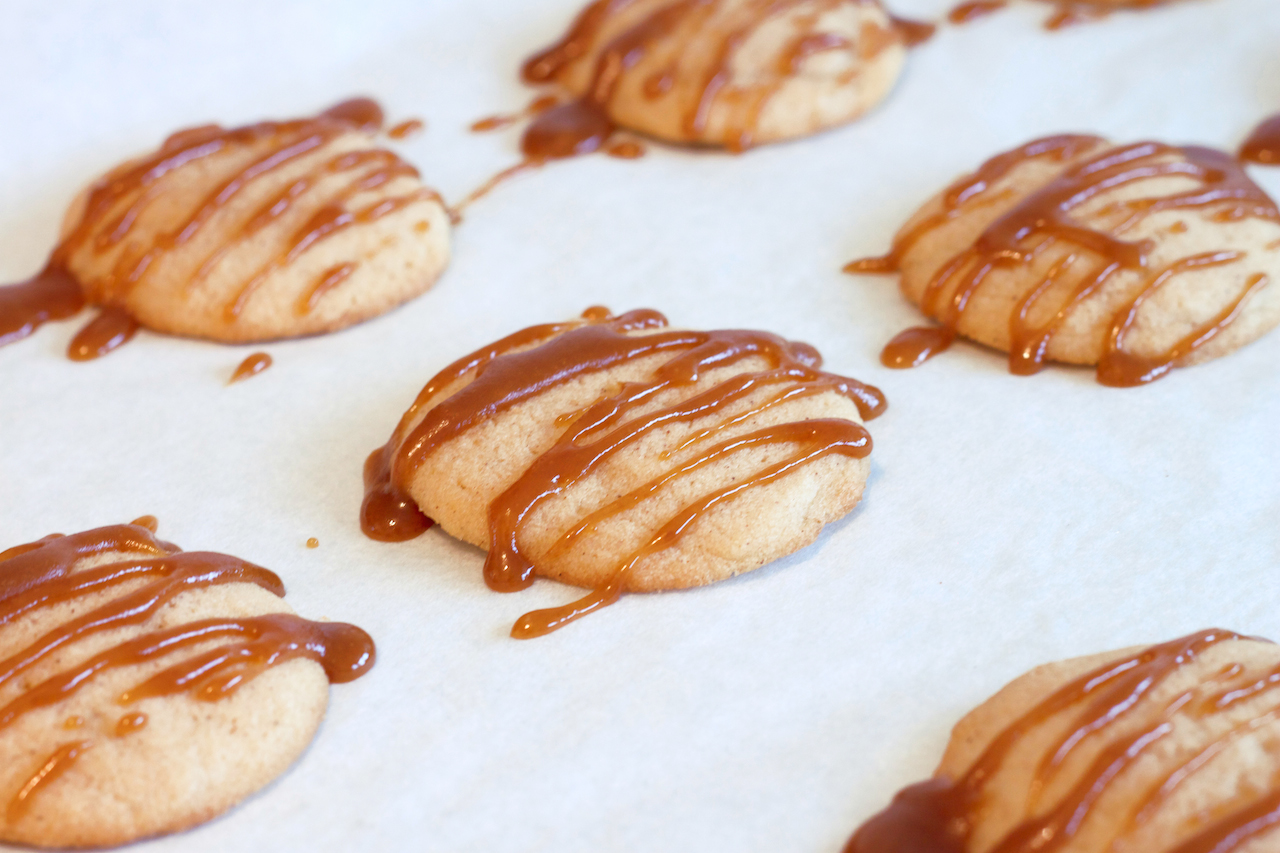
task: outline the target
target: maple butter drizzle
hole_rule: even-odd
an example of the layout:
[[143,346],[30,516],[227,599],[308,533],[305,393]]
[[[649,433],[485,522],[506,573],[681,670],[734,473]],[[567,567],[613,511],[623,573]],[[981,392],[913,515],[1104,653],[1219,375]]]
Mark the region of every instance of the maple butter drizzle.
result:
[[[1062,737],[1044,753],[1031,787],[1042,792],[1064,766],[1073,749],[1122,727],[1127,731],[1102,748],[1081,777],[1051,809],[1014,827],[990,851],[996,853],[1054,853],[1069,844],[1089,818],[1091,808],[1106,799],[1113,785],[1122,789],[1124,772],[1139,763],[1167,761],[1159,778],[1123,811],[1107,807],[1108,815],[1121,817],[1112,840],[1123,839],[1156,811],[1168,797],[1227,745],[1280,717],[1275,707],[1172,759],[1152,756],[1172,729],[1170,717],[1177,712],[1204,722],[1248,699],[1280,685],[1280,666],[1258,676],[1237,664],[1180,694],[1144,720],[1159,686],[1182,667],[1194,665],[1205,650],[1219,643],[1246,638],[1230,632],[1211,629],[1155,646],[1102,666],[1067,683],[998,734],[959,780],[940,776],[900,791],[889,807],[865,823],[848,842],[844,853],[964,853],[989,782],[1015,753],[1023,737],[1060,714],[1075,714]],[[1243,784],[1230,802],[1212,805],[1212,817],[1174,847],[1160,853],[1228,853],[1274,827],[1280,816],[1280,783],[1273,779],[1270,787],[1258,792]]]
[[[1208,208],[1220,222],[1255,217],[1280,223],[1280,211],[1264,191],[1248,178],[1236,160],[1219,151],[1198,147],[1177,148],[1152,141],[1113,147],[1097,136],[1061,135],[1039,139],[990,159],[975,172],[956,181],[943,193],[941,210],[898,234],[889,255],[855,260],[843,269],[853,274],[898,272],[905,256],[926,234],[981,205],[999,202],[1003,196],[994,186],[1020,164],[1037,157],[1070,164],[1055,179],[1028,195],[989,225],[969,247],[943,264],[926,286],[920,307],[941,326],[909,328],[887,344],[880,359],[887,367],[913,368],[949,346],[968,305],[988,274],[998,268],[1029,267],[1043,250],[1059,242],[1080,249],[1055,264],[1041,282],[1015,303],[1010,319],[1010,372],[1027,376],[1042,369],[1050,341],[1068,314],[1121,270],[1139,271],[1145,280],[1142,289],[1113,315],[1097,370],[1100,383],[1126,388],[1158,379],[1232,322],[1249,296],[1269,283],[1265,274],[1250,277],[1236,299],[1218,315],[1160,354],[1141,358],[1124,350],[1124,342],[1142,304],[1175,276],[1195,269],[1231,264],[1243,258],[1243,252],[1211,252],[1183,258],[1162,269],[1150,269],[1151,241],[1127,242],[1109,231],[1096,230],[1073,219],[1072,211],[1116,188],[1157,177],[1176,176],[1197,180],[1197,188],[1162,197],[1125,203],[1128,218],[1115,232],[1120,233],[1153,212]],[[1087,271],[1046,324],[1033,325],[1027,320],[1038,300],[1075,264],[1088,264]]]
[[[665,316],[645,308],[616,316],[597,308],[584,313],[584,322],[530,327],[456,362],[428,383],[386,446],[370,459],[384,475],[369,492],[363,519],[366,532],[379,528],[369,509],[387,490],[408,502],[407,485],[434,449],[515,405],[573,379],[661,353],[670,356],[649,381],[635,382],[560,420],[569,427],[489,508],[490,541],[483,575],[489,588],[513,592],[532,584],[536,567],[519,546],[521,525],[542,502],[582,481],[618,452],[667,424],[701,420],[761,391],[776,388],[778,393],[748,412],[734,415],[688,439],[678,450],[701,443],[705,449],[664,474],[592,513],[552,547],[552,553],[567,548],[577,537],[642,501],[676,478],[748,448],[784,444],[797,448],[790,457],[692,501],[664,523],[648,542],[613,568],[605,584],[574,604],[523,615],[511,632],[517,639],[543,635],[615,601],[625,591],[631,570],[648,555],[673,547],[698,519],[746,490],[767,484],[810,462],[832,454],[863,458],[871,451],[871,438],[862,425],[842,419],[819,419],[778,424],[716,442],[718,433],[768,408],[802,396],[836,392],[854,401],[864,419],[874,418],[887,407],[883,395],[873,387],[820,370],[821,356],[811,347],[762,332],[734,330],[704,332],[668,330]],[[769,369],[742,373],[669,406],[632,417],[633,412],[664,390],[693,386],[703,372],[751,357],[766,358]],[[434,405],[418,420],[418,412],[444,388],[475,370],[473,381]]]
[[[155,538],[153,527],[134,524],[109,526],[66,536],[57,534],[0,552],[0,627],[38,610],[127,586],[127,590],[105,603],[74,615],[0,661],[0,688],[24,683],[22,691],[0,708],[0,732],[28,713],[66,701],[104,672],[156,661],[173,660],[173,664],[123,692],[116,700],[123,707],[145,699],[185,694],[201,702],[224,699],[268,669],[299,657],[318,662],[332,683],[349,682],[369,671],[375,660],[374,643],[364,631],[350,624],[312,621],[286,613],[234,618],[208,618],[143,633],[31,684],[30,670],[74,643],[116,629],[144,624],[167,602],[183,592],[230,583],[252,583],[279,596],[285,592],[275,573],[231,556],[208,552],[186,552]],[[29,777],[7,806],[11,821],[26,811],[32,796],[66,771],[95,741],[83,737],[63,745]],[[130,711],[111,726],[107,736],[124,737],[146,726],[147,715]],[[116,560],[76,572],[76,565],[86,558],[115,553]],[[84,718],[72,717],[66,728],[82,729]],[[146,515],[139,522],[155,522]]]
[[[278,169],[320,150],[339,136],[354,131],[377,133],[383,125],[383,109],[370,98],[356,98],[340,103],[314,117],[287,121],[269,121],[228,129],[211,124],[172,133],[159,150],[92,184],[81,218],[54,249],[44,269],[26,281],[0,287],[0,346],[25,337],[45,322],[74,316],[87,301],[103,306],[103,312],[76,336],[67,352],[73,360],[89,360],[106,354],[130,339],[139,326],[125,306],[130,292],[140,284],[164,254],[184,249],[216,214],[253,184],[274,174]],[[418,170],[387,149],[365,149],[331,156],[252,212],[200,265],[187,287],[195,288],[230,250],[244,243],[314,191],[323,177],[337,174],[350,175],[350,181],[289,238],[286,249],[245,280],[224,309],[224,319],[233,323],[266,276],[292,263],[318,243],[354,225],[370,223],[415,202],[440,197],[425,187],[353,210],[347,204],[357,194],[377,188],[401,176],[418,177]],[[143,252],[125,251],[109,274],[90,281],[79,279],[69,266],[72,256],[86,248],[98,255],[113,249],[129,237],[139,217],[156,198],[155,184],[182,167],[209,161],[242,147],[263,147],[261,154],[211,190],[191,214],[174,222],[169,232],[158,234]],[[340,277],[321,281],[298,307],[300,316],[311,311],[320,297],[352,272],[348,268]]]

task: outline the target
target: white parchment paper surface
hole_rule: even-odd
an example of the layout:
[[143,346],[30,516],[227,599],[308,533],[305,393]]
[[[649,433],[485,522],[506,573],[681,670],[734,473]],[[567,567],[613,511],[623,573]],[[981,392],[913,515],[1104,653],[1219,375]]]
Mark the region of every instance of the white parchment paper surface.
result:
[[[1280,636],[1280,334],[1140,390],[1103,389],[1088,370],[1052,368],[1031,379],[1008,375],[1003,356],[965,343],[917,371],[893,372],[878,365],[881,344],[919,317],[888,278],[841,275],[845,260],[885,250],[895,229],[928,195],[995,152],[1049,132],[1080,131],[1234,148],[1257,121],[1280,108],[1280,4],[1275,0],[1202,0],[1049,34],[1038,27],[1047,9],[1033,2],[940,35],[916,51],[891,98],[861,122],[814,138],[734,156],[653,146],[641,161],[588,157],[517,178],[474,207],[456,233],[454,263],[433,291],[395,312],[340,334],[261,347],[227,347],[145,333],[109,358],[76,365],[62,355],[80,321],[52,324],[0,353],[0,547],[155,513],[163,536],[187,548],[229,552],[277,570],[301,614],[359,623],[376,637],[380,662],[366,679],[333,688],[331,711],[313,746],[286,776],[226,816],[189,833],[137,845],[141,851],[833,851],[899,787],[930,774],[953,722],[1011,678],[1040,662],[1169,638],[1211,625]],[[359,533],[360,467],[430,375],[463,353],[525,325],[568,317],[591,305],[659,308],[682,327],[760,327],[817,345],[830,368],[881,386],[891,409],[873,424],[873,472],[863,505],[802,552],[737,580],[679,594],[638,595],[545,639],[518,643],[506,635],[519,613],[568,601],[578,592],[548,581],[506,597],[483,586],[481,553],[435,530],[409,544],[380,545]],[[423,117],[428,131],[398,147],[449,200],[516,160],[517,130],[477,136],[465,128],[479,116],[521,108],[530,95],[515,79],[519,61],[565,28],[580,0],[365,2],[90,3],[5,0],[0,18],[0,281],[26,277],[42,265],[67,202],[83,183],[182,126],[308,114],[355,93],[378,97],[394,120]],[[228,374],[247,353],[265,348],[277,363],[263,375],[227,388]],[[900,0],[900,14],[939,17],[943,0]],[[1255,170],[1259,182],[1280,192],[1280,170]]]

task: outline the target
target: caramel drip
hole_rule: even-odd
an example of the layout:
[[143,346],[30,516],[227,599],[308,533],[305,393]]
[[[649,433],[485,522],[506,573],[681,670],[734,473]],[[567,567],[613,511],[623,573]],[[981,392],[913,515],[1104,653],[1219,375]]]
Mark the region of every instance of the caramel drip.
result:
[[309,549],[313,549],[318,548],[320,544],[318,539],[314,537],[311,537],[306,540],[306,547]]
[[421,119],[413,118],[401,122],[390,128],[387,132],[388,137],[397,140],[403,140],[421,133],[425,128],[425,124]]
[[[1280,113],[1267,119],[1252,132],[1240,149],[1239,156],[1244,161],[1267,165],[1280,165]],[[0,343],[4,340],[0,336]]]
[[[1044,28],[1053,31],[1069,26],[1105,18],[1115,11],[1132,11],[1155,8],[1176,1],[1172,0],[1039,0],[1054,7],[1053,13],[1045,20]],[[962,24],[1007,7],[1011,0],[967,0],[952,9],[947,16],[952,23]]]
[[158,528],[158,519],[153,515],[143,515],[129,523],[132,525],[142,527],[153,533],[157,532]]
[[[1244,638],[1229,632],[1209,630],[1149,648],[1136,655],[1104,665],[1070,682],[1000,732],[961,778],[954,781],[941,777],[903,789],[888,808],[861,826],[845,848],[846,853],[964,853],[978,809],[982,807],[986,784],[998,773],[1025,735],[1060,714],[1074,713],[1073,722],[1040,764],[1031,787],[1042,792],[1077,747],[1117,726],[1127,729],[1102,749],[1077,782],[1047,813],[1019,824],[992,848],[993,853],[1052,853],[1068,843],[1115,780],[1172,730],[1170,716],[1178,710],[1204,717],[1223,709],[1211,700],[1198,710],[1194,700],[1198,687],[1183,693],[1158,710],[1154,724],[1128,726],[1151,702],[1155,690],[1179,668],[1195,662],[1206,649],[1222,641]],[[1174,849],[1171,853],[1224,853],[1272,826],[1280,815],[1280,790],[1265,791],[1252,802],[1234,802],[1226,815]],[[1226,742],[1277,716],[1274,709],[1255,722],[1239,725],[1184,761],[1175,761],[1162,780],[1145,793],[1116,837],[1123,837]],[[1232,668],[1223,677],[1240,677],[1239,668]]]
[[93,745],[87,741],[78,741],[61,745],[23,785],[8,805],[6,816],[9,822],[17,821],[26,811],[33,795],[56,780],[71,768],[79,757]]
[[891,21],[895,30],[902,39],[905,46],[909,48],[914,47],[930,40],[936,32],[937,26],[932,23],[891,15]]
[[969,0],[969,2],[964,2],[950,10],[947,17],[950,22],[956,24],[966,23],[977,18],[982,17],[1005,8],[1009,0]]
[[[969,247],[945,263],[926,286],[921,308],[942,325],[934,335],[915,328],[894,339],[882,355],[882,363],[892,367],[914,367],[948,346],[974,293],[994,269],[1030,265],[1046,250],[1058,243],[1077,249],[1053,265],[1045,278],[1018,301],[1010,318],[1010,371],[1025,376],[1042,369],[1052,337],[1073,309],[1100,289],[1120,270],[1140,271],[1146,282],[1136,297],[1113,316],[1111,333],[1097,369],[1100,383],[1124,387],[1153,382],[1221,331],[1238,315],[1241,302],[1267,282],[1265,278],[1252,277],[1239,298],[1216,318],[1162,354],[1141,358],[1124,350],[1124,336],[1135,321],[1138,307],[1175,276],[1201,267],[1231,263],[1243,257],[1242,253],[1218,252],[1186,258],[1161,271],[1148,271],[1151,241],[1130,242],[1074,221],[1074,210],[1118,187],[1157,177],[1178,176],[1194,179],[1200,187],[1165,197],[1137,200],[1121,205],[1129,216],[1114,232],[1119,233],[1153,212],[1213,208],[1214,217],[1224,221],[1253,217],[1280,222],[1276,205],[1229,156],[1211,149],[1195,147],[1175,148],[1150,141],[1110,148],[1098,137],[1065,135],[1041,139],[995,157],[945,190],[940,210],[909,225],[898,234],[889,255],[852,261],[844,270],[851,273],[897,272],[904,257],[924,235],[979,206],[1007,198],[993,187],[1019,165],[1036,157],[1071,163],[1057,178],[1030,194],[988,226]],[[1028,318],[1033,308],[1078,263],[1085,269],[1047,323],[1032,327]]]
[[[600,309],[590,309],[581,323],[531,327],[456,362],[428,383],[386,447],[369,460],[390,460],[389,480],[404,496],[415,473],[436,448],[483,422],[558,385],[647,357],[667,355],[652,381],[629,383],[563,422],[569,428],[489,508],[490,543],[484,573],[486,584],[498,591],[520,590],[532,583],[535,566],[519,547],[520,527],[538,505],[585,478],[617,452],[666,425],[703,419],[773,386],[784,386],[784,393],[734,422],[799,394],[840,393],[854,402],[864,418],[876,417],[886,406],[878,389],[819,370],[821,358],[814,348],[761,332],[730,330],[706,332],[665,330],[666,318],[644,308],[615,317]],[[635,504],[676,477],[741,450],[771,444],[797,445],[798,451],[786,460],[695,501],[662,526],[649,543],[615,568],[605,586],[566,608],[525,614],[513,630],[513,637],[538,636],[616,600],[626,587],[628,574],[642,558],[675,545],[688,527],[709,511],[748,488],[775,480],[797,467],[832,453],[861,458],[871,451],[871,438],[860,424],[842,420],[814,420],[773,426],[713,445],[668,474],[592,514],[566,541]],[[632,413],[665,390],[693,386],[705,371],[755,357],[766,359],[769,369],[740,374],[675,404],[631,418]],[[473,380],[436,403],[444,391],[473,370]],[[715,428],[701,432],[680,450],[717,434]],[[423,417],[410,429],[419,411],[434,401]]]
[[[91,609],[82,608],[0,662],[0,687],[18,683],[23,690],[0,710],[0,730],[32,710],[50,707],[70,697],[103,672],[165,659],[185,650],[191,655],[124,693],[118,701],[124,706],[144,698],[185,694],[206,702],[224,698],[269,668],[302,656],[320,663],[333,683],[357,679],[374,664],[373,641],[361,629],[341,623],[317,623],[284,612],[255,617],[199,620],[136,636],[35,683],[27,673],[58,651],[78,641],[127,626],[144,624],[166,603],[182,592],[229,583],[252,583],[280,596],[285,592],[279,578],[268,570],[227,555],[205,552],[185,552],[155,538],[153,530],[141,525],[115,525],[66,536],[56,535],[0,553],[0,626],[45,607],[79,600],[127,584],[130,589]],[[62,747],[23,787],[9,809],[24,808],[33,792],[55,780],[92,742],[82,741]],[[136,712],[118,720],[114,735],[124,735],[145,725],[146,716]],[[113,553],[116,560],[76,572],[77,565],[86,558]]]
[[51,263],[43,270],[25,282],[0,286],[0,346],[14,342],[29,335],[45,322],[69,318],[83,309],[84,301],[78,281],[59,264]]
[[132,339],[139,328],[139,323],[123,308],[113,305],[108,305],[76,334],[69,345],[67,355],[72,361],[86,361],[95,359],[112,351]]
[[[364,97],[343,102],[311,118],[280,122],[267,121],[230,129],[209,125],[177,131],[156,152],[106,176],[92,186],[80,219],[53,251],[43,272],[25,282],[0,288],[0,346],[26,336],[45,321],[73,316],[86,300],[105,306],[104,313],[80,332],[69,351],[70,358],[84,360],[102,356],[129,339],[138,325],[127,313],[128,296],[166,254],[189,244],[212,218],[257,181],[314,152],[342,134],[357,130],[372,134],[382,128],[383,114],[377,103]],[[343,204],[355,194],[377,188],[401,175],[417,176],[416,170],[389,151],[379,149],[341,154],[294,183],[252,216],[202,263],[189,288],[201,282],[231,248],[273,222],[314,187],[322,175],[370,166],[293,238],[286,253],[247,282],[226,310],[228,322],[236,319],[253,289],[266,274],[292,261],[323,238],[354,223],[369,222],[419,200],[439,197],[425,190],[386,200],[352,213]],[[90,281],[78,279],[66,264],[85,247],[101,255],[126,241],[139,217],[158,195],[157,182],[184,166],[202,162],[241,147],[267,145],[267,151],[210,191],[194,211],[142,250],[125,250],[109,275]],[[307,299],[308,311],[324,292],[313,292]]]
[[646,155],[646,148],[639,142],[632,140],[612,141],[606,146],[605,153],[609,156],[620,159],[637,159]]
[[560,98],[555,95],[543,95],[534,98],[526,108],[518,113],[493,115],[477,120],[469,126],[470,131],[476,133],[485,133],[515,124],[523,119],[540,114],[560,103]]
[[234,371],[230,379],[229,385],[257,375],[273,365],[272,357],[266,352],[258,352],[250,355],[241,362]]

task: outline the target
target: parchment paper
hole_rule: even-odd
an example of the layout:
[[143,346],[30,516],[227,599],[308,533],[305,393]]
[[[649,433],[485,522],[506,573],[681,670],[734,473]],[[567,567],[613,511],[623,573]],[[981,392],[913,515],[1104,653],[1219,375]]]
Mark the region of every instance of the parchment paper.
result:
[[[939,187],[997,151],[1049,132],[1078,131],[1235,147],[1257,121],[1280,108],[1280,5],[1274,0],[1201,0],[1049,34],[1038,27],[1048,9],[1032,1],[939,36],[914,52],[892,97],[862,122],[813,138],[733,156],[655,146],[638,162],[589,157],[517,178],[474,207],[456,234],[454,263],[433,291],[395,312],[340,334],[261,347],[228,347],[146,333],[107,359],[76,365],[62,355],[80,320],[52,325],[0,352],[0,546],[156,513],[162,535],[189,549],[223,550],[276,569],[301,614],[357,622],[377,638],[380,662],[367,679],[333,688],[330,713],[311,749],[286,776],[220,820],[138,850],[749,851],[831,853],[900,787],[931,773],[952,723],[1008,680],[1040,662],[1173,637],[1211,625],[1278,636],[1280,334],[1140,390],[1103,389],[1088,370],[1052,368],[1031,379],[1008,375],[1003,356],[965,343],[917,371],[891,372],[877,363],[881,345],[919,317],[888,278],[842,276],[846,259],[883,251],[902,220]],[[874,423],[873,473],[863,505],[801,553],[734,581],[679,594],[638,595],[545,639],[517,643],[506,632],[521,612],[570,600],[578,591],[545,580],[519,595],[492,594],[481,581],[482,553],[435,530],[409,544],[379,545],[358,531],[361,465],[431,374],[464,352],[528,324],[568,317],[600,302],[618,310],[651,305],[686,327],[763,327],[819,346],[830,368],[882,386],[891,409]],[[39,269],[72,193],[108,167],[187,125],[307,114],[355,93],[379,97],[393,119],[424,117],[428,132],[399,147],[452,200],[516,159],[517,130],[473,136],[470,121],[527,103],[517,63],[564,29],[580,0],[367,2],[75,3],[8,0],[0,9],[0,281]],[[277,362],[263,375],[227,388],[230,370],[256,348]],[[945,0],[897,0],[898,13],[936,18]],[[1272,192],[1280,191],[1280,170],[1255,171]]]

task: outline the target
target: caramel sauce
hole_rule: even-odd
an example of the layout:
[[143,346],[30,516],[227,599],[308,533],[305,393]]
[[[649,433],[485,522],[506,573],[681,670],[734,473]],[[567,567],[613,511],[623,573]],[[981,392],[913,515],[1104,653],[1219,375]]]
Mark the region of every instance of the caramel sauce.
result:
[[425,123],[420,119],[413,118],[401,122],[390,128],[387,132],[387,136],[396,140],[403,140],[421,133],[425,127]]
[[[1171,3],[1178,0],[1039,0],[1039,2],[1052,5],[1054,10],[1044,23],[1045,29],[1053,31],[1069,26],[1105,18],[1115,11],[1133,11],[1153,8]],[[951,10],[947,17],[952,23],[962,24],[1004,8],[1009,4],[1009,0],[966,0]]]
[[[997,853],[1053,853],[1068,844],[1087,820],[1092,807],[1123,772],[1155,750],[1171,729],[1168,717],[1179,711],[1206,718],[1222,710],[1221,693],[1196,703],[1213,681],[1207,680],[1156,711],[1154,724],[1138,716],[1150,706],[1152,693],[1175,671],[1196,661],[1206,649],[1222,641],[1240,639],[1239,635],[1218,630],[1208,630],[1149,648],[1123,660],[1108,663],[1066,684],[998,734],[959,780],[940,776],[902,790],[885,810],[867,821],[845,846],[845,853],[964,853],[989,782],[1010,759],[1024,736],[1059,715],[1072,714],[1074,719],[1054,746],[1047,750],[1032,783],[1034,791],[1044,791],[1078,745],[1120,727],[1126,732],[1104,747],[1079,780],[1052,808],[1018,825],[990,849]],[[1273,779],[1271,790],[1251,791],[1245,785],[1203,829],[1178,845],[1170,853],[1226,853],[1272,827],[1280,813],[1280,788]],[[1152,813],[1207,755],[1250,730],[1246,723],[1173,764],[1160,782],[1149,788],[1136,806],[1123,813],[1109,811],[1123,821],[1118,837],[1124,836]],[[1238,667],[1221,674],[1224,679],[1240,678]],[[1273,672],[1262,679],[1274,687]]]
[[[1199,147],[1176,148],[1151,141],[1113,148],[1097,137],[1065,135],[1037,140],[992,158],[972,174],[961,178],[944,192],[942,210],[899,232],[889,255],[857,260],[843,268],[849,273],[880,273],[897,271],[905,254],[926,234],[979,205],[1000,200],[994,185],[1020,164],[1036,157],[1070,164],[1059,176],[1029,195],[989,225],[968,248],[945,263],[926,287],[921,309],[942,324],[932,338],[921,328],[896,337],[882,355],[882,363],[894,367],[916,366],[947,347],[971,299],[992,269],[1032,264],[1041,249],[1060,241],[1079,250],[1063,258],[1014,306],[1010,321],[1010,371],[1023,376],[1042,369],[1050,340],[1071,309],[1103,287],[1120,270],[1141,270],[1146,280],[1141,292],[1116,312],[1097,372],[1100,383],[1125,388],[1156,380],[1231,323],[1248,297],[1267,283],[1266,277],[1252,276],[1236,300],[1213,319],[1163,353],[1153,357],[1138,357],[1124,350],[1124,340],[1142,304],[1175,276],[1197,268],[1230,264],[1244,257],[1240,252],[1215,252],[1183,259],[1162,270],[1149,269],[1150,241],[1128,242],[1115,235],[1080,224],[1072,216],[1073,210],[1113,189],[1150,178],[1175,175],[1195,179],[1200,187],[1170,196],[1127,203],[1128,218],[1118,232],[1157,211],[1207,208],[1222,221],[1253,217],[1280,222],[1276,205],[1226,153]],[[1027,318],[1036,301],[1078,263],[1088,267],[1047,325],[1032,326]]]
[[[1242,146],[1238,155],[1242,160],[1265,165],[1280,165],[1280,113],[1266,120],[1256,128]],[[0,342],[3,342],[3,333],[0,329]]]
[[318,548],[320,544],[318,539],[314,537],[311,537],[306,540],[306,547],[309,549],[313,549]]
[[935,24],[897,16],[890,16],[895,31],[900,35],[905,46],[909,48],[917,46],[931,39],[936,32],[937,28]]
[[[511,631],[515,638],[540,636],[615,601],[627,587],[629,571],[645,557],[674,546],[695,521],[745,490],[775,480],[800,467],[832,453],[861,459],[871,451],[871,437],[860,424],[835,418],[783,423],[716,443],[710,441],[720,430],[791,398],[828,392],[840,393],[853,401],[865,419],[880,415],[887,403],[876,388],[820,370],[821,356],[811,347],[762,332],[729,330],[707,332],[667,330],[664,316],[646,308],[616,316],[594,307],[578,323],[541,325],[525,329],[457,361],[427,383],[385,447],[375,452],[366,465],[366,488],[393,489],[406,498],[413,475],[438,447],[501,413],[556,386],[645,357],[664,354],[669,358],[650,381],[633,383],[556,423],[568,428],[489,508],[490,543],[483,574],[488,587],[505,593],[530,586],[537,567],[519,546],[521,526],[539,504],[587,477],[615,453],[668,424],[704,419],[759,391],[778,386],[779,394],[763,405],[701,432],[679,449],[705,442],[702,452],[670,472],[599,509],[551,549],[566,549],[577,537],[656,492],[675,477],[751,447],[782,444],[798,448],[792,456],[693,501],[662,526],[649,541],[612,570],[608,582],[570,606],[525,614]],[[751,357],[765,358],[771,368],[741,374],[665,408],[629,417],[662,390],[692,386],[704,371]],[[474,371],[473,380],[443,399],[436,399],[448,387]],[[370,526],[367,510],[361,518],[367,532]]]
[[58,748],[35,773],[30,776],[8,805],[6,817],[11,823],[23,815],[31,800],[32,796],[67,772],[80,756],[93,745],[89,741],[78,741],[65,744]]
[[1008,0],[970,0],[951,9],[947,16],[948,20],[955,24],[966,23],[976,18],[984,16],[1007,7]]
[[233,372],[228,384],[235,383],[256,375],[273,365],[272,357],[268,353],[258,352],[250,355],[243,360]]
[[51,262],[41,272],[24,282],[0,286],[0,346],[13,342],[27,336],[45,322],[69,318],[82,310],[84,300],[78,281],[59,264]]
[[472,133],[485,133],[515,124],[526,118],[537,115],[550,109],[560,103],[560,98],[555,95],[543,95],[537,97],[522,111],[512,114],[504,114],[489,116],[478,120],[469,126]]
[[608,156],[621,159],[637,159],[646,155],[646,148],[639,142],[632,140],[611,141],[606,147],[605,152]]
[[[257,180],[353,130],[374,134],[383,126],[381,106],[367,98],[355,98],[338,104],[314,117],[287,121],[267,121],[230,129],[211,124],[172,133],[159,150],[107,175],[91,186],[82,217],[53,251],[43,271],[26,282],[0,287],[0,345],[25,337],[46,321],[74,316],[86,301],[104,306],[103,312],[77,335],[67,354],[75,361],[103,356],[131,338],[139,325],[128,313],[127,298],[164,254],[189,244],[211,218]],[[227,321],[233,322],[258,284],[322,240],[353,224],[370,222],[421,199],[439,197],[427,189],[384,200],[361,210],[349,211],[345,203],[357,193],[373,189],[401,175],[417,176],[417,171],[388,150],[376,149],[338,154],[251,214],[233,236],[204,260],[188,287],[197,287],[228,251],[277,219],[311,191],[322,174],[353,173],[351,182],[290,240],[288,250],[249,279],[225,310]],[[158,235],[146,250],[124,252],[111,273],[91,280],[79,280],[68,266],[72,257],[86,248],[98,254],[112,250],[130,236],[134,223],[155,197],[154,185],[171,172],[243,146],[268,145],[266,152],[215,188],[189,216],[176,220],[170,232]],[[298,310],[306,314],[320,297],[350,274],[350,269],[341,276],[319,282]]]
[[[20,684],[21,692],[0,709],[0,730],[31,711],[55,705],[71,697],[104,672],[174,658],[172,665],[124,692],[117,701],[126,706],[144,698],[186,694],[200,701],[214,701],[228,696],[266,670],[300,656],[320,663],[331,682],[346,682],[362,676],[374,664],[375,648],[369,636],[357,627],[341,623],[317,623],[284,613],[238,618],[203,619],[140,634],[40,681],[30,678],[30,670],[77,641],[148,621],[164,604],[185,591],[229,583],[253,583],[279,596],[285,592],[279,578],[270,571],[230,556],[207,552],[181,552],[176,546],[156,539],[153,530],[141,525],[116,525],[65,536],[57,534],[0,552],[0,626],[47,607],[106,592],[126,584],[129,589],[103,604],[77,612],[0,662],[0,686]],[[26,808],[32,795],[65,772],[93,741],[83,740],[62,746],[29,779],[9,805],[10,819]],[[110,735],[124,735],[146,725],[143,713],[131,713],[119,720]],[[115,553],[116,560],[77,571],[82,559]],[[194,646],[201,649],[182,658],[179,654]]]
[[118,737],[124,737],[145,727],[148,721],[147,715],[140,712],[126,714],[118,719],[115,729],[115,735]]
[[420,511],[413,499],[391,483],[390,472],[389,449],[384,447],[372,452],[364,465],[364,480],[365,492],[360,511],[361,530],[370,538],[385,542],[399,542],[416,538],[432,526],[434,522]]

